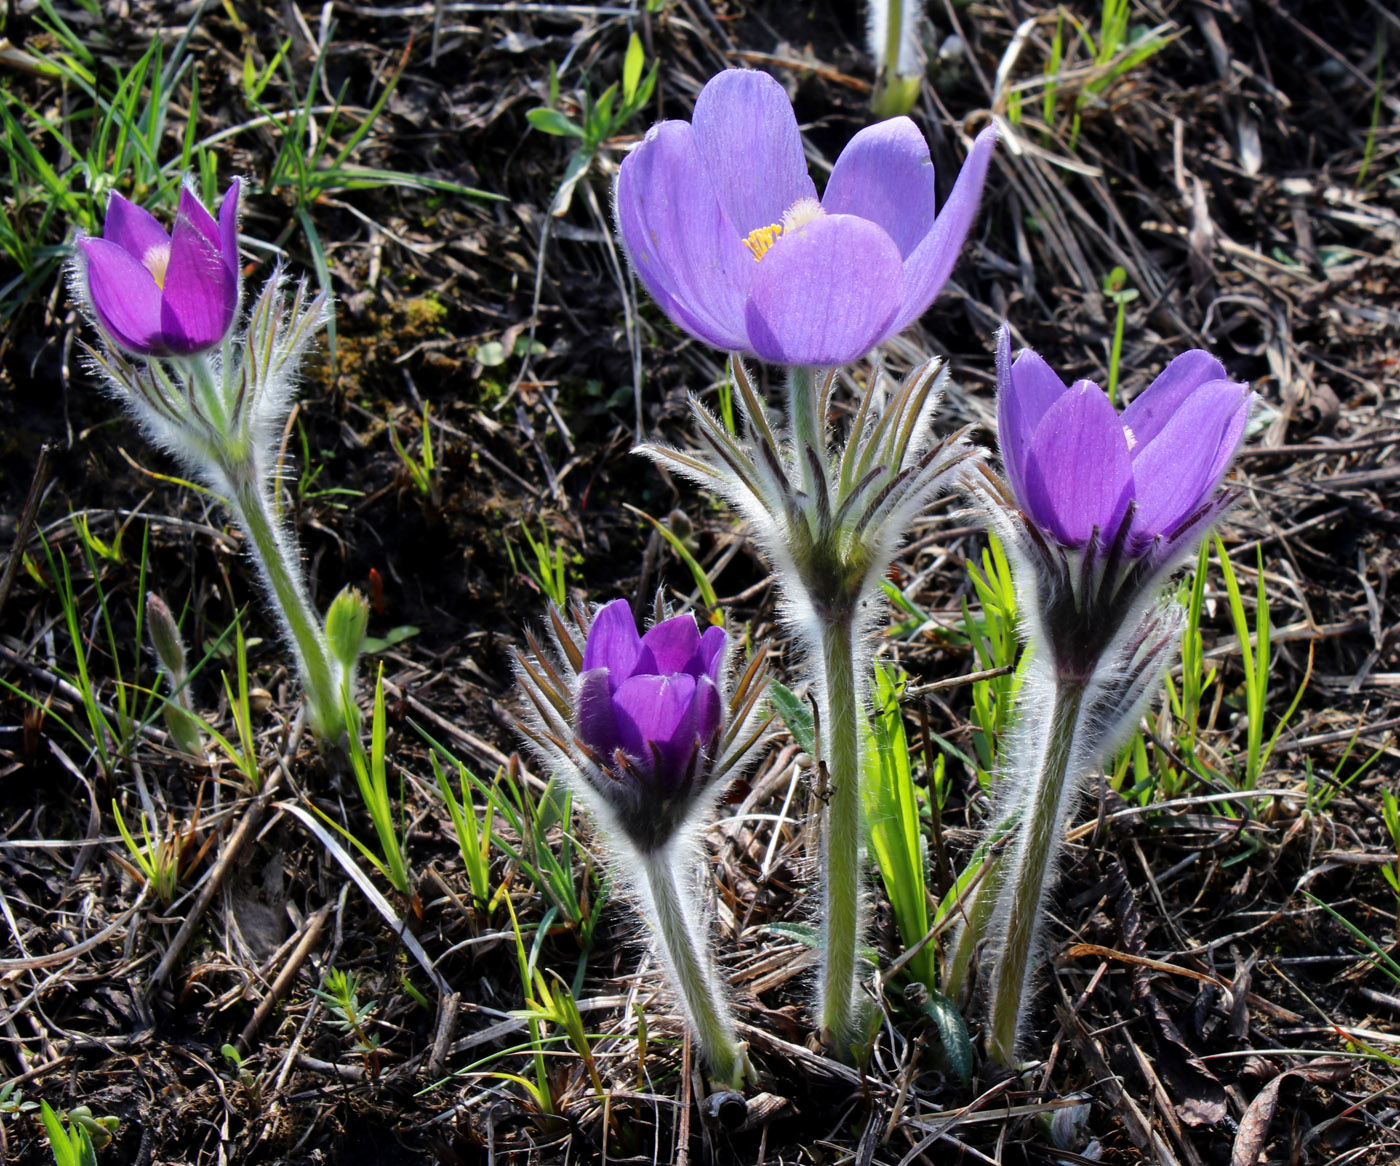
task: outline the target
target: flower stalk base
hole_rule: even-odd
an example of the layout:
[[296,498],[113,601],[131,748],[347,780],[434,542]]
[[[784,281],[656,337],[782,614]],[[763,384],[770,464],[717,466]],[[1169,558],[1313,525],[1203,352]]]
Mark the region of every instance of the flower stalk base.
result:
[[737,1040],[732,1015],[718,983],[695,907],[693,891],[683,891],[679,884],[689,873],[684,869],[691,850],[685,844],[668,847],[639,856],[652,917],[667,962],[711,1077],[727,1088],[739,1090],[755,1076],[742,1043]]
[[990,1052],[1002,1065],[1012,1068],[1031,958],[1047,888],[1063,835],[1063,822],[1081,777],[1075,770],[1080,721],[1084,700],[1084,686],[1059,680],[1054,684],[1052,704],[1041,739],[1032,743],[1039,756],[1026,815],[1005,866],[997,931],[1005,936],[992,981],[989,1032]]
[[827,794],[822,834],[824,956],[820,992],[821,1033],[824,1043],[838,1055],[847,1058],[861,1035],[854,987],[861,916],[862,865],[860,851],[862,832],[860,791],[862,702],[856,678],[855,644],[850,620],[840,620],[823,627],[821,635],[826,720],[822,727],[822,748]]
[[280,528],[272,512],[271,499],[257,481],[236,481],[228,501],[235,520],[250,542],[253,558],[282,618],[297,661],[299,675],[305,689],[311,726],[323,740],[337,742],[347,730],[342,692],[346,680],[344,667],[332,655],[320,620],[303,583],[297,550]]

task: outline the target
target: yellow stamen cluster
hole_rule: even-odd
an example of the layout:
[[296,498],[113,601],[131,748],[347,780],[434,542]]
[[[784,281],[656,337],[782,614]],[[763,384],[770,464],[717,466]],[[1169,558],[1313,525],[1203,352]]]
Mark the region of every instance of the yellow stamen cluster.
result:
[[781,235],[788,234],[825,213],[816,198],[803,198],[794,203],[784,214],[780,222],[751,231],[743,241],[757,262],[771,248]]
[[775,223],[768,226],[755,229],[743,240],[743,244],[749,249],[756,261],[760,260],[783,232],[784,228],[781,223]]

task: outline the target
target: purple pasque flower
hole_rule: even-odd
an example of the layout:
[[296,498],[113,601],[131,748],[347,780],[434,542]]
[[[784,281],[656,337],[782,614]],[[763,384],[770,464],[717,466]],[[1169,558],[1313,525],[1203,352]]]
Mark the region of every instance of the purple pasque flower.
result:
[[546,651],[528,632],[529,653],[517,653],[517,674],[528,703],[517,725],[545,763],[571,781],[606,825],[640,854],[657,854],[707,812],[725,782],[752,758],[769,722],[759,712],[766,683],[765,650],[756,650],[734,686],[726,676],[727,636],[722,628],[710,627],[702,635],[692,615],[662,618],[640,636],[626,600],[617,600],[598,609],[591,618],[576,608],[572,623],[551,606],[549,613],[554,652]]
[[721,672],[727,636],[721,627],[709,627],[702,636],[692,614],[666,619],[639,636],[628,602],[620,598],[603,607],[595,616],[585,644],[577,697],[576,734],[604,768],[629,771],[662,789],[677,788],[713,750],[722,723]]
[[622,239],[641,280],[672,321],[708,344],[784,365],[829,366],[850,362],[909,325],[926,310],[946,281],[972,224],[996,138],[992,126],[980,133],[941,212],[935,215],[935,177],[926,140],[909,117],[896,117],[859,131],[839,156],[820,201],[808,172],[796,118],[783,88],[764,72],[728,69],[709,80],[697,99],[692,120],[659,122],[623,161],[616,189],[616,212]]
[[106,336],[120,349],[139,356],[187,356],[219,345],[231,329],[237,312],[240,282],[236,232],[242,183],[236,177],[225,192],[216,221],[187,186],[182,188],[174,227],[170,233],[147,211],[114,192],[109,199],[101,238],[80,235],[76,240],[78,289]]
[[1009,485],[979,466],[964,481],[1015,558],[1028,636],[1046,644],[1055,675],[1062,680],[1087,684],[1107,661],[1117,661],[1118,681],[1098,687],[1140,695],[1148,685],[1127,678],[1148,676],[1175,647],[1175,633],[1157,618],[1160,586],[1240,493],[1217,490],[1242,440],[1253,396],[1246,385],[1230,381],[1222,364],[1199,349],[1180,355],[1119,415],[1100,388],[1087,380],[1067,387],[1039,356],[1027,349],[1012,362],[1008,329],[998,336],[998,438]]
[[1128,560],[1159,554],[1184,539],[1194,540],[1230,501],[1215,492],[1241,443],[1253,398],[1247,385],[1230,380],[1223,365],[1202,349],[1181,354],[1119,415],[1100,386],[1084,379],[1068,387],[1039,355],[1027,348],[1012,362],[1008,332],[1003,328],[998,340],[998,425],[1000,449],[1014,499],[1030,520],[1061,546],[1083,551],[1093,543],[1101,554],[1116,546]]

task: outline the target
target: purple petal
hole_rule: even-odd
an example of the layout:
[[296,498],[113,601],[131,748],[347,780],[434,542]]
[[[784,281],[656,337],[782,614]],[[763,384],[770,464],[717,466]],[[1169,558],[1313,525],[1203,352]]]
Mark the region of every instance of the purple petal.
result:
[[1238,501],[1240,496],[1238,491],[1225,491],[1213,498],[1194,513],[1186,516],[1176,529],[1168,533],[1156,547],[1156,566],[1161,569],[1178,562],[1193,551],[1211,527],[1217,522],[1221,515]]
[[697,733],[701,742],[707,745],[722,725],[722,703],[719,688],[708,676],[703,676],[698,680],[695,692],[695,701],[697,724]]
[[145,265],[149,252],[168,249],[171,242],[170,236],[153,215],[113,191],[108,201],[103,228],[103,239],[119,247]]
[[1197,388],[1207,382],[1228,379],[1224,366],[1204,350],[1192,350],[1175,357],[1149,387],[1135,397],[1123,412],[1122,423],[1133,435],[1136,450],[1149,445],[1170,419]]
[[123,247],[103,239],[80,237],[76,243],[82,255],[89,300],[103,330],[118,346],[136,353],[148,354],[161,348],[161,292],[150,271]]
[[598,668],[581,674],[576,704],[577,709],[575,727],[579,739],[605,759],[611,759],[616,749],[622,745],[622,740],[613,711],[608,669]]
[[616,192],[616,212],[622,238],[639,278],[664,311],[677,324],[706,343],[725,350],[748,348],[743,311],[756,265],[737,228],[727,220],[707,176],[689,124],[671,120],[651,127],[644,141],[622,161]]
[[1236,391],[1238,403],[1236,411],[1222,428],[1220,440],[1209,475],[1211,489],[1219,483],[1235,456],[1243,439],[1254,399],[1254,395],[1246,383],[1226,382]]
[[184,186],[181,190],[176,218],[183,217],[194,227],[205,240],[215,248],[219,248],[221,244],[219,226],[190,187]]
[[670,675],[685,672],[700,646],[700,636],[694,615],[687,613],[656,624],[641,639],[641,650],[634,668],[634,674]]
[[[1216,381],[1198,387],[1167,420],[1153,440],[1144,447],[1135,447],[1132,465],[1137,506],[1133,519],[1134,538],[1144,540],[1170,531],[1207,500],[1236,447],[1243,428],[1242,405],[1247,416],[1247,389],[1227,381]],[[1222,461],[1220,453],[1224,439],[1228,439],[1228,452]]]
[[686,670],[692,674],[699,676],[706,675],[718,685],[723,667],[723,658],[728,639],[725,629],[718,626],[709,626],[702,635],[696,658]]
[[640,768],[646,770],[652,767],[654,744],[661,755],[660,779],[679,778],[695,748],[698,734],[695,678],[683,674],[672,676],[635,676],[625,681],[613,694],[612,701],[623,749],[641,762]]
[[791,104],[782,86],[765,72],[731,69],[714,76],[703,88],[696,101],[691,121],[698,149],[716,195],[741,239],[755,229],[778,223],[787,209],[802,198],[816,198],[816,189],[808,173],[801,138]]
[[186,199],[182,193],[182,210],[175,223],[169,262],[165,275],[162,299],[161,322],[167,347],[174,353],[187,354],[209,348],[219,343],[230,328],[236,308],[237,283],[221,256],[213,221],[193,197],[189,199],[208,222],[210,236],[198,222],[185,213]]
[[778,364],[824,366],[845,364],[864,355],[890,333],[889,323],[900,301],[903,288],[902,268],[897,247],[883,229],[854,216],[824,215],[781,237],[758,263],[746,316],[751,349],[762,359]]
[[1025,465],[1027,500],[1033,520],[1067,546],[1085,546],[1096,526],[1101,533],[1113,531],[1123,512],[1132,484],[1132,466],[1127,441],[1118,417],[1105,393],[1091,382],[1082,381],[1069,388],[1045,414],[1033,438]]
[[583,673],[605,667],[610,673],[610,691],[615,692],[621,683],[632,674],[640,651],[641,642],[629,604],[625,599],[618,599],[602,607],[595,615],[587,635],[582,664]]
[[997,355],[998,383],[997,402],[999,447],[1013,495],[1024,508],[1026,495],[1025,466],[1032,438],[1045,414],[1067,390],[1063,382],[1047,363],[1032,350],[1026,349],[1011,363],[1009,329],[1003,326],[998,341]]
[[863,129],[851,139],[836,162],[821,202],[829,214],[850,214],[876,223],[894,240],[902,258],[908,256],[934,225],[936,202],[935,175],[927,141],[908,117],[897,117]]
[[219,231],[219,245],[225,264],[236,283],[239,279],[240,271],[237,238],[242,189],[241,179],[235,177],[225,193],[220,206],[218,223]]
[[974,220],[997,136],[996,127],[990,126],[977,136],[972,150],[962,166],[952,192],[936,218],[933,227],[906,260],[904,293],[901,306],[890,329],[892,333],[902,331],[928,308],[949,277]]

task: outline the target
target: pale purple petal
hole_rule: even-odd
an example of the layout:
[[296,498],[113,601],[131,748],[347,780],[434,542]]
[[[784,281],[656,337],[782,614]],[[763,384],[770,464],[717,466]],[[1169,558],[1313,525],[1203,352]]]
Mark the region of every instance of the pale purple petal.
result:
[[656,624],[642,637],[640,654],[633,670],[634,674],[670,675],[687,671],[687,666],[695,655],[700,645],[700,635],[693,614],[686,613]]
[[613,710],[608,668],[597,668],[581,674],[578,693],[575,731],[580,739],[600,756],[604,763],[610,763],[616,749],[623,745]]
[[707,744],[722,725],[722,703],[719,688],[709,676],[701,676],[697,682],[694,700],[696,711],[696,726],[698,737],[702,743]]
[[236,308],[237,286],[220,253],[214,221],[192,195],[188,198],[207,222],[208,233],[198,220],[185,213],[187,192],[182,192],[180,213],[174,226],[169,264],[166,270],[162,296],[161,325],[166,345],[174,353],[187,354],[211,347],[219,343],[230,328]]
[[221,203],[218,222],[219,230],[219,245],[225,264],[234,280],[238,282],[240,271],[237,238],[242,186],[240,178],[234,178],[226,191]]
[[686,670],[696,676],[706,675],[718,685],[720,679],[724,653],[728,638],[724,628],[717,626],[709,626],[703,634],[696,658]]
[[972,150],[962,166],[952,192],[936,218],[933,227],[905,261],[905,286],[900,308],[890,328],[891,333],[902,331],[928,308],[949,277],[973,223],[997,137],[996,127],[990,126],[977,136]]
[[751,349],[762,359],[778,364],[822,366],[840,365],[858,359],[891,333],[890,321],[901,299],[903,279],[898,249],[883,229],[854,216],[824,215],[780,237],[758,264],[746,317]]
[[1191,350],[1174,358],[1154,381],[1127,406],[1122,415],[1122,423],[1133,435],[1136,449],[1142,449],[1151,442],[1191,394],[1200,386],[1208,382],[1228,379],[1226,370],[1218,360],[1203,350]]
[[901,257],[908,257],[935,224],[936,196],[934,169],[925,137],[908,117],[896,117],[862,129],[852,138],[838,158],[822,198],[822,206],[830,214],[850,214],[870,221],[884,229],[898,247]]
[[[1234,426],[1245,400],[1243,387],[1224,380],[1199,386],[1166,421],[1151,442],[1135,449],[1132,466],[1137,506],[1133,519],[1133,535],[1138,541],[1171,531],[1210,496],[1224,467],[1219,456],[1223,438]],[[1238,443],[1239,432],[1234,432],[1228,448],[1231,455]]]
[[743,309],[756,265],[737,228],[724,215],[687,122],[671,121],[652,126],[643,142],[622,161],[616,192],[616,210],[622,239],[639,278],[666,313],[679,326],[714,347],[731,350],[747,348]]
[[587,635],[581,671],[588,672],[602,667],[610,672],[610,691],[615,692],[621,683],[632,674],[640,651],[640,639],[629,604],[625,599],[617,599],[602,607],[595,615]]
[[662,770],[657,776],[663,780],[681,773],[694,751],[698,734],[695,696],[696,678],[683,674],[675,676],[637,675],[627,680],[613,693],[612,704],[624,752],[638,760],[643,771],[651,769],[654,744],[660,753]]
[[1014,497],[1024,506],[1025,490],[1025,465],[1031,442],[1039,424],[1053,404],[1067,391],[1063,381],[1035,351],[1024,349],[1011,363],[1009,327],[1003,326],[998,339],[997,357],[998,379],[997,403],[999,448]]
[[121,248],[137,260],[145,263],[150,252],[167,250],[171,244],[170,236],[153,215],[113,191],[108,202],[104,222],[103,239]]
[[733,69],[719,73],[704,86],[696,102],[691,122],[696,142],[714,191],[741,239],[754,230],[780,222],[785,211],[801,198],[816,198],[816,189],[808,173],[801,138],[792,106],[782,86],[765,72]]
[[1222,428],[1220,441],[1209,475],[1210,485],[1212,489],[1219,483],[1235,456],[1243,439],[1253,402],[1254,396],[1246,383],[1228,382],[1238,395],[1237,410]]
[[119,346],[133,352],[147,354],[161,349],[161,292],[150,271],[123,247],[103,239],[80,237],[76,243],[84,259],[84,268],[89,300],[103,330]]
[[1115,410],[1102,390],[1087,380],[1071,386],[1045,414],[1033,438],[1026,463],[1026,499],[1033,519],[1066,546],[1084,546],[1097,526],[1101,534],[1112,532],[1121,518],[1132,484],[1132,466],[1126,438]]

